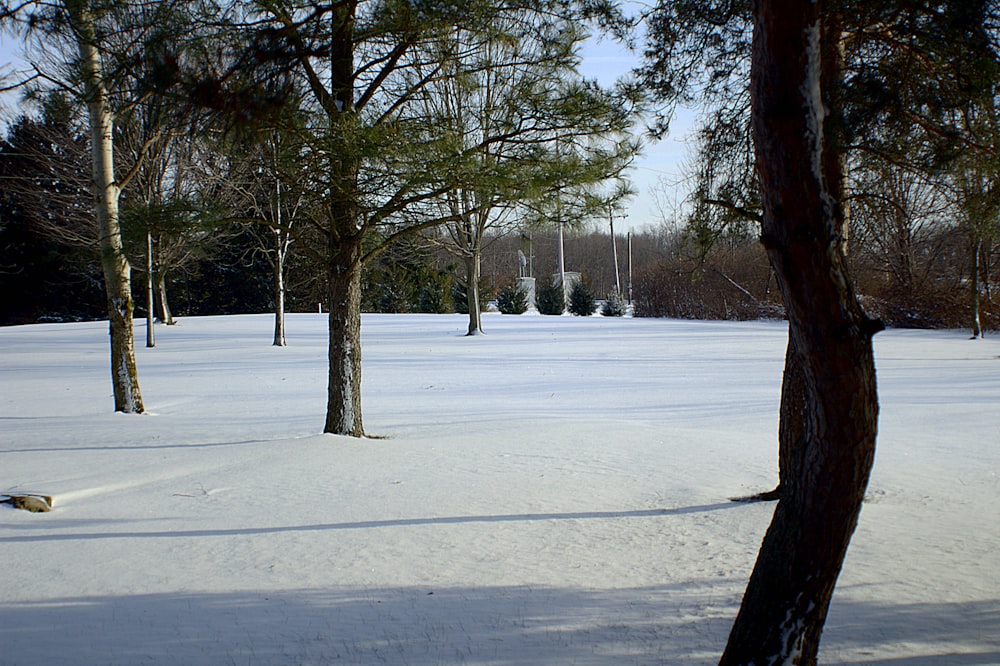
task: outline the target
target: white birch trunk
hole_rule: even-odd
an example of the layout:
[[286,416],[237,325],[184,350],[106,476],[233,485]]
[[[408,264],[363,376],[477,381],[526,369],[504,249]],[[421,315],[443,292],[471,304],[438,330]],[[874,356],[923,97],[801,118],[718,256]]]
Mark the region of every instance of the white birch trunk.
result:
[[[282,216],[281,183],[280,179],[276,179],[276,194],[275,217],[276,226],[275,232],[276,250],[273,265],[274,273],[275,305],[275,316],[273,346],[286,346],[284,322],[285,300],[284,267],[288,243],[288,234],[282,227]],[[277,158],[275,154],[275,168],[277,168]]]
[[79,49],[81,71],[91,131],[93,166],[93,189],[96,217],[99,225],[101,258],[106,290],[111,344],[111,370],[116,412],[139,413],[144,411],[136,369],[133,318],[133,304],[130,281],[130,266],[124,253],[120,228],[118,207],[120,191],[114,172],[113,145],[114,120],[109,104],[100,55],[97,47],[94,19],[88,2],[65,0]]
[[281,241],[281,232],[278,231],[278,247],[273,264],[275,297],[274,330],[273,346],[286,346],[284,319],[285,319],[285,299],[284,266],[286,252]]
[[152,253],[152,236],[151,232],[147,231],[147,271],[146,276],[147,296],[146,335],[146,344],[147,348],[151,348],[155,347],[154,312],[155,303],[154,294],[153,258]]

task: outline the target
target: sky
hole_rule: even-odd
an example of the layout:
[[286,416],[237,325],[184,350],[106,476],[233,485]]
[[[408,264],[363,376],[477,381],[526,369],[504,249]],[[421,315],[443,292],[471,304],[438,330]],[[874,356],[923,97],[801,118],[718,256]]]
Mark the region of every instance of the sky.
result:
[[[647,136],[643,137],[645,145],[642,155],[637,159],[629,176],[637,193],[627,206],[627,215],[615,219],[615,232],[636,231],[659,225],[683,196],[684,188],[677,185],[684,176],[682,166],[688,152],[686,139],[694,124],[694,113],[682,108],[673,122],[670,135],[656,143]],[[582,52],[583,60],[581,70],[587,78],[595,78],[605,85],[611,85],[618,77],[626,74],[639,63],[638,56],[612,40],[595,38],[588,42]],[[20,40],[0,31],[0,82],[21,67],[19,56],[21,48]],[[17,92],[0,93],[0,124],[4,124],[18,114]],[[637,132],[642,132],[642,128],[637,126]]]
[[[670,135],[659,141],[654,141],[648,136],[643,136],[644,146],[643,154],[637,159],[630,177],[637,194],[628,207],[628,215],[623,224],[622,229],[640,230],[650,226],[658,226],[683,196],[684,190],[680,183],[684,176],[683,164],[688,155],[687,140],[695,125],[696,117],[692,110],[681,108],[672,121]],[[590,39],[583,51],[582,73],[589,78],[595,78],[604,85],[611,85],[617,77],[625,75],[640,64],[638,55],[630,52],[623,46],[609,39]],[[643,127],[636,130],[642,132]]]

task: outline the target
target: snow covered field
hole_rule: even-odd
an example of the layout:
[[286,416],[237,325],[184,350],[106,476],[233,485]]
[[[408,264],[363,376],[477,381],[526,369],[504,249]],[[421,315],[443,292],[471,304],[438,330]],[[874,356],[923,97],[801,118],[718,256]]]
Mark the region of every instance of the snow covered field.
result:
[[[146,416],[112,414],[106,323],[52,324],[0,329],[0,491],[53,494],[54,511],[35,515],[0,505],[0,665],[173,664],[712,664],[720,654],[774,504],[729,503],[727,497],[768,489],[776,483],[777,417],[785,334],[784,323],[715,323],[660,320],[485,315],[486,336],[464,338],[465,319],[457,315],[365,315],[364,418],[371,440],[322,436],[326,383],[325,316],[290,315],[287,348],[273,348],[270,316],[191,318],[157,330],[158,347],[137,352]],[[882,410],[878,455],[866,505],[833,602],[820,656],[823,664],[1000,664],[1000,337],[971,342],[963,332],[888,331],[875,338]]]

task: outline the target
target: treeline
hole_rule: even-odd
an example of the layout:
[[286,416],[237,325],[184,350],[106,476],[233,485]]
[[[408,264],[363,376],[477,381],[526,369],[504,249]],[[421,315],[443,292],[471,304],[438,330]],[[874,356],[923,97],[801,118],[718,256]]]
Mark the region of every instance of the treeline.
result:
[[[620,289],[638,316],[739,319],[783,316],[771,269],[758,242],[760,206],[747,121],[744,31],[737,29],[712,60],[736,78],[710,99],[718,108],[705,117],[691,174],[694,188],[684,214],[664,226],[614,238],[593,225],[626,200],[604,184],[617,180],[636,149],[628,133],[635,111],[628,96],[610,96],[581,84],[553,90],[553,80],[575,81],[575,64],[567,54],[583,38],[541,18],[527,26],[507,16],[530,71],[510,70],[511,55],[480,34],[465,34],[477,55],[461,65],[468,72],[427,88],[421,98],[393,96],[406,86],[431,81],[417,76],[431,56],[457,67],[434,25],[426,25],[428,40],[379,103],[408,113],[390,120],[375,112],[350,173],[334,174],[327,142],[362,133],[328,130],[341,111],[323,92],[308,89],[311,52],[291,77],[284,44],[261,44],[273,34],[232,18],[228,43],[216,33],[187,36],[188,43],[117,41],[162,20],[199,25],[188,3],[158,4],[153,15],[101,13],[102,54],[122,68],[102,75],[113,81],[115,170],[126,175],[119,199],[122,251],[137,279],[119,281],[132,293],[138,315],[151,311],[168,324],[174,316],[330,308],[331,277],[358,270],[362,311],[469,312],[526,272],[544,281],[558,271],[557,221],[565,219],[565,269],[580,273],[598,299]],[[874,91],[866,87],[845,101],[856,139],[846,160],[847,257],[858,292],[869,312],[893,326],[997,328],[998,189],[995,185],[995,97],[984,82],[981,97],[957,96],[917,133],[906,107],[866,111]],[[39,113],[15,120],[0,143],[0,324],[107,317],[109,309],[100,239],[108,236],[94,220],[91,163],[95,152],[82,89],[66,94],[79,82],[71,77],[63,87],[32,89]],[[244,57],[262,58],[276,72],[256,71],[239,87],[205,92],[217,72],[194,56],[207,43],[231,51],[233,74]],[[487,127],[519,127],[518,146],[544,146],[544,151],[496,153]],[[646,87],[670,100],[671,62],[653,60],[642,74]],[[504,105],[483,97],[494,79],[464,88],[483,71],[524,77],[503,92]],[[71,55],[81,16],[24,15],[26,23],[45,19],[71,40],[58,46]],[[357,54],[356,72],[369,71],[379,60],[375,53]],[[681,43],[666,43],[680,59],[704,56]],[[344,256],[329,254],[331,236],[350,242]],[[185,70],[169,58],[186,51],[198,69]],[[735,5],[724,18],[738,28],[747,17]],[[563,144],[565,135],[584,137],[576,148]],[[534,85],[539,94],[526,105],[523,93]],[[894,71],[869,73],[884,84]],[[326,199],[342,194],[341,212]],[[466,110],[449,118],[459,100]],[[261,10],[276,25],[285,19]],[[395,37],[395,26],[377,23]]]
[[[80,203],[87,199],[88,158],[85,132],[73,107],[57,96],[50,96],[39,118],[22,117],[9,127],[0,145],[0,179],[6,184],[0,196],[0,325],[97,319],[108,316],[100,262],[90,211]],[[754,225],[732,225],[708,237],[695,217],[682,228],[666,226],[615,236],[592,225],[565,229],[563,246],[567,271],[579,272],[594,295],[602,300],[620,288],[623,299],[631,299],[635,316],[701,319],[750,319],[783,317],[780,295]],[[973,280],[967,235],[947,201],[926,184],[919,191],[912,181],[904,191],[913,199],[908,207],[895,206],[891,215],[862,198],[853,207],[848,257],[860,296],[869,312],[896,327],[967,327],[973,290],[978,291],[981,325],[988,330],[1000,327],[998,245],[987,241],[979,252],[981,279]],[[145,207],[127,207],[122,224],[127,255],[139,278],[131,283],[138,315],[146,316],[147,252],[153,251],[153,306],[157,319],[169,322],[175,316],[273,312],[278,295],[273,262],[268,260],[270,228],[236,206],[236,199],[201,202],[193,196],[150,217]],[[442,248],[439,230],[430,230],[394,242],[365,266],[361,283],[364,312],[468,312],[464,270],[455,254]],[[479,301],[485,304],[522,274],[550,281],[559,269],[559,234],[553,228],[533,228],[526,224],[506,233],[487,234],[482,240]],[[324,266],[316,257],[291,246],[283,274],[285,309],[301,312],[327,308]],[[146,246],[151,219],[158,225],[153,244]]]
[[[763,248],[753,234],[723,236],[704,252],[690,230],[665,227],[615,235],[591,228],[566,231],[563,242],[566,270],[579,273],[597,299],[607,299],[620,286],[622,299],[631,299],[635,317],[742,320],[783,317],[781,299]],[[960,328],[968,325],[971,282],[966,240],[959,227],[944,220],[920,228],[888,253],[886,237],[861,226],[865,218],[857,218],[850,260],[860,296],[869,312],[895,327]],[[96,248],[57,237],[31,218],[22,218],[9,195],[0,197],[0,244],[4,249],[4,268],[0,273],[0,322],[5,325],[52,321],[72,321],[104,318],[107,312]],[[275,304],[274,272],[260,251],[260,239],[244,223],[216,223],[204,243],[190,248],[183,261],[162,276],[156,292],[156,317],[273,312]],[[364,268],[361,305],[366,312],[468,313],[462,273],[456,258],[423,235],[394,243]],[[551,230],[493,236],[484,240],[480,293],[483,306],[515,281],[522,271],[519,252],[525,256],[524,270],[541,284],[559,273],[559,234]],[[308,255],[291,251],[286,271],[285,306],[289,312],[313,312],[326,307],[323,268]],[[1000,279],[997,251],[993,247],[982,259],[991,268],[990,279],[980,282],[982,325],[989,330],[1000,328],[1000,308],[995,300]],[[0,173],[24,173],[27,167],[14,142],[33,122],[22,118],[0,149]],[[142,228],[126,235],[134,267],[142,271],[145,250]],[[145,316],[144,279],[133,281],[138,315]]]

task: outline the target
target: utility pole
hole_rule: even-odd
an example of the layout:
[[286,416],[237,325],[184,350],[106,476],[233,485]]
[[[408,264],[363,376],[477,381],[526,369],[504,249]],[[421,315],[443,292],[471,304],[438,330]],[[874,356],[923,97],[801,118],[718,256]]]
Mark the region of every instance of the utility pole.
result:
[[614,228],[614,206],[609,204],[609,222],[612,245],[615,276],[615,295],[619,298],[621,298],[622,294],[619,265],[616,238]]
[[628,301],[630,305],[633,299],[632,286],[633,285],[632,278],[632,235],[630,230],[627,237],[628,253],[628,282],[627,286],[628,294]]

